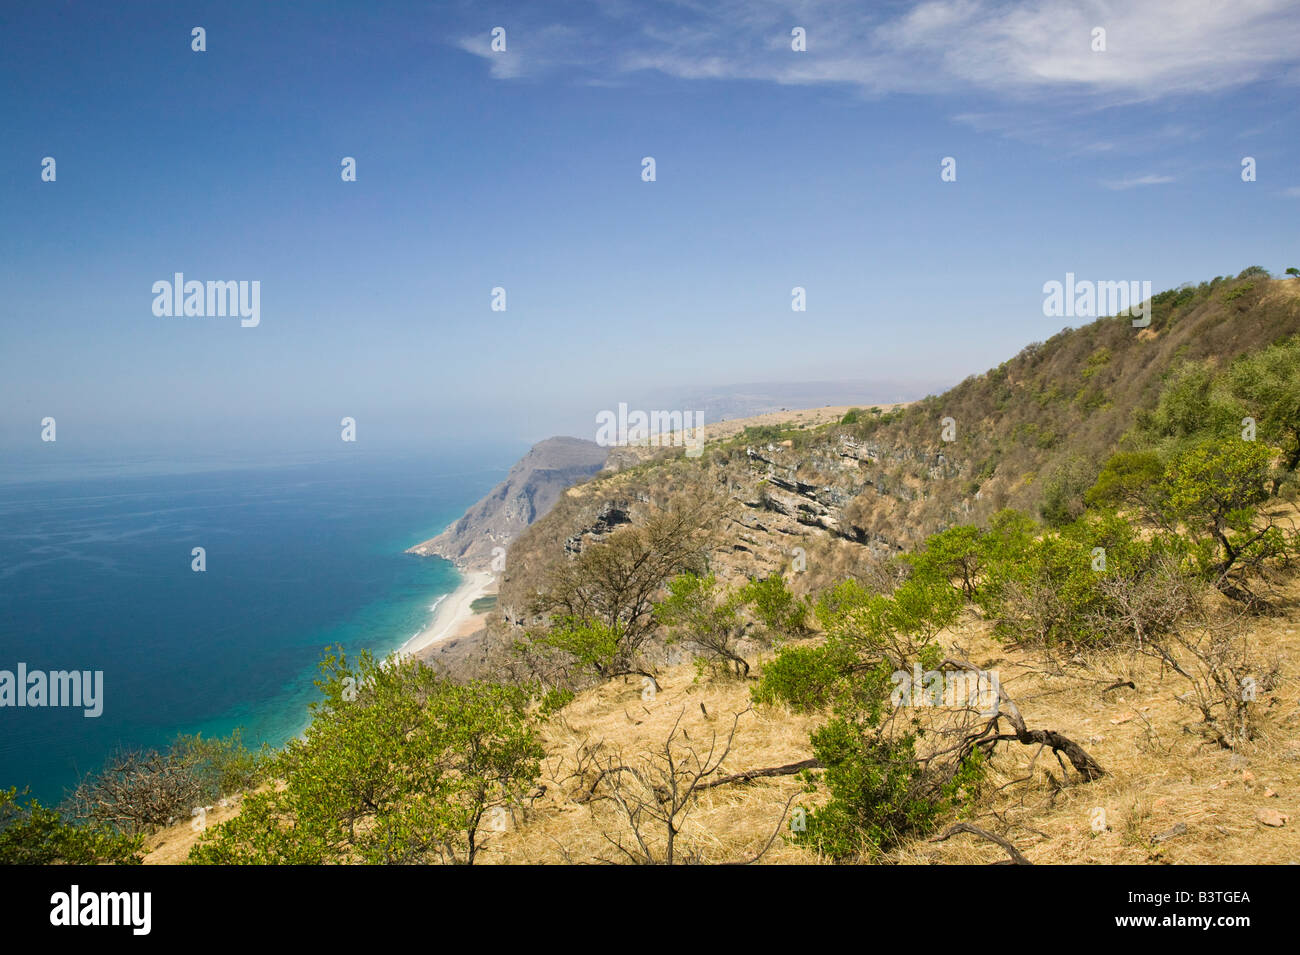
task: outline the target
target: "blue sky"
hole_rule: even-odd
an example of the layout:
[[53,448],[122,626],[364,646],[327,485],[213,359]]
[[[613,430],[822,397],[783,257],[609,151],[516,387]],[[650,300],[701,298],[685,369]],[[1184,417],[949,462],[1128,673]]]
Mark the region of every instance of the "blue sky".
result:
[[[1042,313],[1043,283],[1055,279],[1150,280],[1157,290],[1260,264],[1276,272],[1300,263],[1299,12],[1280,2],[991,3],[749,3],[163,3],[6,5],[0,23],[0,450],[39,451],[39,419],[56,415],[60,445],[293,449],[337,440],[341,416],[355,416],[361,440],[393,444],[592,435],[596,411],[734,382],[883,379],[925,389],[990,367],[1061,327]],[[151,285],[180,271],[189,279],[261,281],[261,325],[242,329],[237,319],[155,317]],[[807,288],[808,312],[791,312],[791,287]],[[957,182],[940,182],[942,157],[957,158]],[[342,157],[356,157],[357,182],[340,181]],[[492,287],[507,289],[507,312],[490,311]],[[641,157],[656,157],[657,181],[641,181]],[[205,27],[207,52],[191,51],[192,27]],[[40,181],[44,156],[56,158],[57,181]],[[495,26],[506,28],[506,53],[489,49]],[[1241,181],[1244,156],[1256,158],[1257,182]],[[794,26],[806,29],[807,51],[790,50]],[[1096,26],[1106,29],[1107,51],[1090,49]]]

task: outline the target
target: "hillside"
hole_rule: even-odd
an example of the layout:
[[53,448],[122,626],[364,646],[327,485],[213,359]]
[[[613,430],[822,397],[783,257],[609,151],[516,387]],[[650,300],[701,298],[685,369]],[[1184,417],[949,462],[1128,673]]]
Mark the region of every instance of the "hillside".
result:
[[[988,623],[969,616],[938,636],[944,647],[989,668],[996,667],[1028,719],[1082,742],[1108,773],[1104,779],[1085,787],[1068,787],[1055,758],[1032,747],[1005,748],[993,762],[988,788],[996,794],[970,818],[981,827],[1001,831],[1033,864],[1290,864],[1300,857],[1300,701],[1291,688],[1262,700],[1277,715],[1266,735],[1235,751],[1222,750],[1186,731],[1185,683],[1153,660],[1116,654],[1096,661],[1093,676],[1106,676],[1105,684],[1044,672],[1041,659],[993,640]],[[752,707],[747,685],[736,681],[699,681],[695,668],[682,663],[663,672],[661,692],[647,702],[637,681],[618,680],[583,692],[547,730],[542,796],[516,815],[509,828],[484,855],[483,862],[509,864],[620,861],[607,836],[629,836],[627,824],[607,802],[590,801],[575,774],[584,754],[597,749],[624,755],[656,752],[680,717],[689,742],[681,741],[681,755],[692,745],[701,753],[726,736],[735,714],[741,714],[732,751],[719,767],[718,777],[806,760],[813,754],[807,738],[816,721],[787,707]],[[723,785],[705,792],[683,827],[683,852],[696,851],[707,864],[751,859],[769,842],[791,799],[799,801],[803,785],[795,775]],[[881,861],[905,864],[986,864],[1005,861],[1007,853],[986,841],[963,835],[941,842],[913,840]],[[1287,616],[1257,623],[1250,636],[1261,652],[1281,654],[1287,673],[1300,672],[1300,588],[1292,581]],[[817,864],[819,856],[779,836],[761,858],[763,864]],[[1104,692],[1113,677],[1136,685]],[[1288,818],[1280,827],[1265,822],[1273,811]]]
[[[1008,506],[1038,516],[1046,497],[1065,497],[1064,507],[1081,510],[1082,495],[1123,437],[1154,404],[1167,376],[1183,362],[1205,360],[1220,366],[1300,331],[1300,282],[1247,275],[1156,294],[1149,328],[1134,329],[1127,318],[1105,318],[1064,331],[946,392],[909,405],[862,409],[847,423],[778,412],[760,424],[728,422],[726,431],[709,434],[702,457],[686,458],[681,449],[616,448],[610,462],[619,467],[568,489],[548,514],[520,533],[510,549],[491,632],[459,651],[452,673],[486,677],[508,663],[502,650],[540,618],[528,612],[531,598],[556,565],[621,526],[632,525],[677,493],[723,496],[725,531],[709,555],[710,566],[722,577],[737,580],[791,566],[799,548],[806,571],[793,575],[792,588],[808,594],[848,575],[867,576],[881,559],[908,551],[931,534],[951,525],[979,523]],[[952,419],[956,440],[943,441],[944,418]]]
[[[1088,672],[1105,683],[1045,671],[1039,658],[992,640],[987,622],[968,616],[939,636],[944,645],[987,667],[997,666],[1028,718],[1083,742],[1109,775],[1085,789],[1064,787],[1056,760],[1029,747],[1004,750],[993,766],[994,799],[973,821],[1000,830],[1033,864],[1290,864],[1300,857],[1300,701],[1291,687],[1262,701],[1276,716],[1267,734],[1251,745],[1227,752],[1186,731],[1183,682],[1155,661],[1116,653],[1096,659]],[[592,800],[587,793],[601,757],[631,758],[660,748],[679,718],[689,744],[702,751],[727,735],[738,713],[733,750],[720,765],[719,776],[807,760],[813,718],[785,707],[753,708],[747,683],[731,680],[700,680],[692,664],[677,664],[660,673],[661,690],[649,701],[637,680],[620,679],[582,691],[544,731],[545,757],[535,795],[510,815],[504,831],[491,839],[479,861],[485,865],[620,861],[607,837],[628,834],[607,800]],[[706,792],[683,826],[682,845],[712,863],[748,859],[763,849],[804,784],[791,774],[716,787]],[[905,864],[986,864],[1005,860],[1005,851],[983,840],[961,836],[939,843],[919,839],[891,853],[887,861]],[[1300,581],[1292,580],[1287,615],[1257,622],[1250,636],[1262,652],[1280,654],[1286,673],[1300,672]],[[172,864],[183,861],[200,836],[184,820],[149,838],[146,864]],[[817,864],[817,855],[778,837],[760,860],[765,864]],[[218,808],[208,815],[214,824],[231,817],[237,809]],[[1261,822],[1271,810],[1289,818],[1282,827]],[[1113,679],[1131,680],[1136,688],[1104,689]],[[1095,810],[1104,810],[1104,827],[1094,830]]]
[[[429,671],[417,663],[328,660],[321,688],[331,702],[293,755],[188,858],[204,862],[428,861],[625,863],[828,862],[963,863],[1290,863],[1300,846],[1295,766],[1300,760],[1300,575],[1295,442],[1300,436],[1300,285],[1247,274],[1157,296],[1150,329],[1112,318],[1060,334],[942,395],[903,407],[811,410],[715,430],[698,458],[677,447],[621,449],[601,472],[570,487],[512,542],[488,630]],[[187,855],[195,839],[176,826],[152,837],[157,862]]]

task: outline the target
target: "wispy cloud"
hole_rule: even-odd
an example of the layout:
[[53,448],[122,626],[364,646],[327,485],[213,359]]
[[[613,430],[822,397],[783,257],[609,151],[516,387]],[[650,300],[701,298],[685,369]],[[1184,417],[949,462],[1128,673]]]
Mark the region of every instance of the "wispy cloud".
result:
[[1173,176],[1149,174],[1145,175],[1117,180],[1106,180],[1101,183],[1105,188],[1113,190],[1123,190],[1145,186],[1165,184],[1175,181]]
[[[607,1],[597,3],[598,17],[581,28],[521,24],[512,30],[508,54],[492,53],[487,36],[459,38],[457,46],[491,61],[493,75],[505,79],[568,67],[610,76],[648,70],[688,80],[747,79],[789,84],[845,84],[869,94],[971,91],[1022,99],[1052,94],[1102,97],[1113,102],[1145,102],[1182,94],[1205,94],[1274,77],[1285,81],[1287,67],[1300,60],[1300,18],[1290,0],[1151,0],[1141,3],[1100,0],[928,0],[911,8],[857,9],[833,0],[682,0],[646,6]],[[789,39],[794,26],[806,30],[807,52],[792,52]],[[1106,52],[1093,51],[1093,29],[1106,30]]]
[[[583,33],[574,27],[562,24],[546,24],[523,29],[510,28],[505,33],[505,51],[492,50],[492,36],[487,32],[455,38],[452,43],[464,51],[483,58],[489,63],[490,75],[495,79],[510,80],[539,75],[553,70],[586,62],[579,57]],[[588,60],[593,63],[599,63],[598,48]]]
[[1283,193],[1284,196],[1290,198],[1300,198],[1300,186],[1294,186],[1286,189]]

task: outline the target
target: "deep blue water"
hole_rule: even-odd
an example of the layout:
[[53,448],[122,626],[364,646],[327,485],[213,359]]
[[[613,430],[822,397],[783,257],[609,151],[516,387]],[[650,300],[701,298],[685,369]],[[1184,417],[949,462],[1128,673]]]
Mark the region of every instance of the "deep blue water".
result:
[[[454,589],[460,577],[449,562],[403,554],[404,549],[439,532],[501,478],[519,449],[504,449],[487,463],[430,457],[350,458],[268,467],[158,475],[126,474],[0,485],[0,669],[13,671],[21,660],[31,670],[103,670],[105,707],[99,718],[86,718],[80,709],[0,707],[0,787],[27,786],[45,802],[57,802],[80,774],[98,767],[114,745],[163,746],[179,732],[222,734],[242,725],[247,741],[281,744],[305,728],[321,650],[340,642],[350,654],[365,647],[383,654],[399,646],[427,622],[434,599]],[[206,548],[206,572],[191,570],[193,547]]]

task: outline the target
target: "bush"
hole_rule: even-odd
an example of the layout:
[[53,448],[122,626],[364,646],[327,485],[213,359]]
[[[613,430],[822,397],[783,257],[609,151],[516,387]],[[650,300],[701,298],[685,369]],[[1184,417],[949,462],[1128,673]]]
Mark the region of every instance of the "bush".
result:
[[[1241,358],[1232,365],[1226,376],[1229,390],[1246,408],[1256,420],[1259,440],[1279,446],[1283,453],[1283,466],[1287,472],[1295,472],[1300,464],[1300,338],[1292,338],[1257,353]],[[1274,481],[1274,494],[1279,482]]]
[[[909,727],[899,715],[891,695],[894,674],[917,664],[928,670],[940,665],[943,653],[933,636],[957,617],[963,602],[962,594],[941,571],[913,575],[888,595],[876,594],[852,580],[837,585],[817,600],[817,616],[828,632],[824,645],[786,647],[766,666],[753,696],[757,703],[783,702],[805,712],[829,707],[835,715],[811,735],[813,753],[823,769],[819,777],[805,776],[810,789],[824,788],[830,799],[806,814],[806,829],[793,838],[838,861],[878,855],[908,836],[928,830],[951,806],[951,796],[977,775],[978,755],[968,748],[948,742],[965,731],[928,733],[916,715]],[[926,719],[951,720],[951,714],[927,711]],[[959,724],[970,716],[965,710],[956,717]],[[917,750],[920,739],[926,740],[924,753]]]
[[1045,522],[1052,527],[1062,527],[1079,518],[1086,509],[1085,493],[1096,478],[1095,470],[1083,458],[1071,457],[1057,466],[1044,481],[1040,513]]
[[304,738],[293,740],[275,760],[273,770],[282,785],[246,796],[239,816],[209,830],[191,853],[190,862],[213,864],[311,864],[358,862],[393,864],[474,863],[495,818],[504,823],[507,809],[531,789],[539,773],[542,750],[529,709],[529,695],[521,688],[481,683],[454,684],[444,680],[416,660],[393,658],[381,663],[365,652],[353,666],[340,654],[327,654],[321,665],[323,702],[313,704],[314,716]]
[[679,641],[703,655],[706,660],[733,668],[736,676],[747,677],[751,666],[739,652],[739,644],[750,627],[739,611],[744,601],[739,593],[726,591],[712,574],[704,576],[686,573],[668,582],[668,596],[655,605],[655,619],[670,631],[669,641]]
[[839,694],[845,692],[845,679],[852,667],[855,658],[840,645],[811,647],[796,645],[782,649],[775,659],[764,665],[760,682],[750,693],[756,703],[770,705],[784,703],[799,711],[810,712],[826,706]]
[[951,583],[955,581],[967,600],[972,600],[977,592],[977,582],[986,562],[985,535],[979,528],[969,525],[962,525],[945,530],[928,538],[918,550],[901,558],[918,577],[936,579]]
[[1014,544],[1005,545],[989,562],[986,586],[981,589],[977,602],[985,614],[996,619],[995,633],[1003,638],[1034,645],[1112,644],[1126,639],[1126,626],[1120,622],[1127,612],[1112,581],[1121,577],[1132,586],[1142,586],[1167,559],[1169,546],[1165,539],[1143,540],[1132,522],[1112,512],[1096,511],[1060,529],[1027,540],[1017,537]]
[[1178,455],[1170,464],[1157,490],[1160,515],[1167,528],[1180,528],[1190,544],[1191,555],[1200,573],[1231,597],[1253,603],[1255,598],[1241,585],[1241,571],[1258,570],[1266,559],[1286,554],[1289,547],[1282,532],[1269,521],[1259,525],[1257,506],[1269,498],[1268,485],[1274,451],[1263,444],[1239,440],[1204,442]]
[[807,632],[809,606],[806,600],[797,597],[789,590],[781,573],[775,572],[764,578],[754,578],[741,588],[739,595],[742,602],[750,608],[757,620],[773,634],[779,636],[798,636]]
[[57,811],[43,806],[36,800],[22,802],[16,788],[0,791],[0,865],[43,865],[60,864],[83,865],[140,863],[143,836],[128,836],[101,825],[77,826],[70,823]]
[[1151,451],[1118,452],[1107,461],[1093,486],[1084,495],[1085,504],[1090,507],[1149,506],[1152,502],[1151,494],[1158,481],[1163,477],[1165,467],[1158,454]]
[[1163,447],[1175,451],[1189,443],[1213,437],[1221,439],[1239,435],[1245,408],[1231,393],[1208,362],[1188,362],[1175,369],[1166,382],[1153,410],[1138,415],[1138,437],[1146,447]]
[[916,737],[909,733],[893,738],[880,735],[875,724],[838,716],[812,733],[813,755],[826,767],[821,781],[831,798],[825,805],[807,812],[806,831],[796,839],[840,862],[875,856],[892,848],[908,836],[929,831],[951,807],[954,794],[980,777],[978,750],[962,764],[956,774],[947,778],[930,771],[917,759]]

